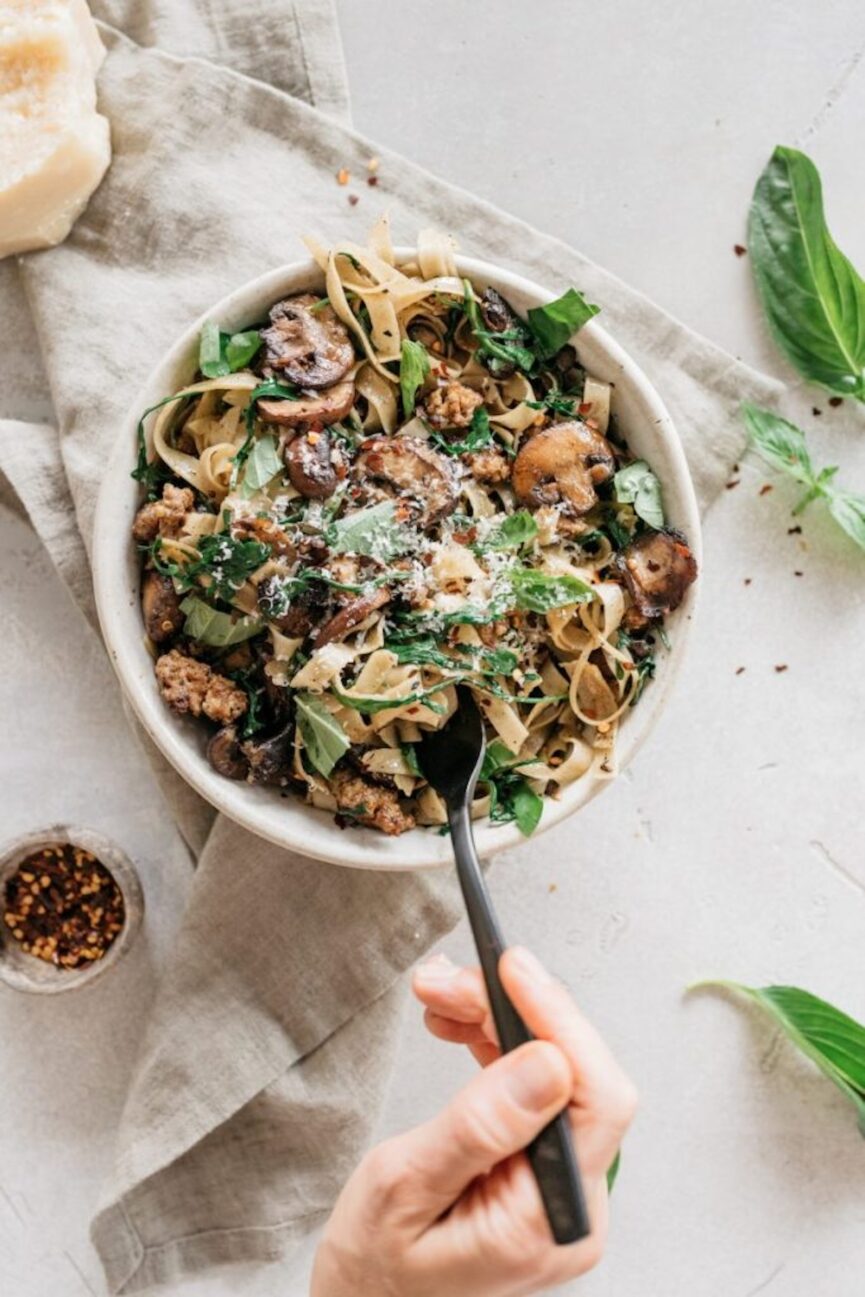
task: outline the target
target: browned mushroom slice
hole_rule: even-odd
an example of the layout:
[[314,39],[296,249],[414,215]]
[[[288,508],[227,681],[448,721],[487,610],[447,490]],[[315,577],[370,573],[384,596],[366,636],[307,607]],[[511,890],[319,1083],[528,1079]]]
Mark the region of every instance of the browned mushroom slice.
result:
[[482,295],[479,304],[482,317],[487,328],[494,332],[504,332],[516,327],[520,322],[515,313],[508,303],[495,289],[488,287]]
[[309,395],[297,400],[285,399],[262,399],[257,402],[257,409],[261,418],[268,422],[284,426],[295,427],[305,424],[328,426],[345,417],[353,407],[355,396],[355,384],[351,381],[341,382],[317,395]]
[[291,482],[295,489],[303,496],[310,499],[325,499],[331,496],[335,490],[338,482],[337,470],[332,461],[329,437],[325,432],[311,432],[297,435],[285,449],[285,460]]
[[654,618],[665,615],[679,606],[687,589],[697,577],[697,564],[683,537],[675,531],[653,531],[645,534],[634,541],[619,555],[616,562],[637,608],[645,617]]
[[311,294],[304,294],[278,302],[270,312],[270,327],[261,331],[265,346],[265,365],[303,388],[317,389],[331,386],[343,378],[354,361],[354,349],[348,332],[329,305],[325,305],[322,299]]
[[249,763],[241,748],[236,729],[232,724],[218,730],[209,741],[207,748],[207,756],[210,763],[217,772],[227,778],[235,780],[245,779],[249,771]]
[[293,725],[289,723],[273,736],[262,739],[248,739],[241,745],[243,755],[247,758],[249,765],[248,777],[251,782],[269,785],[285,785],[291,776]]
[[184,616],[172,580],[153,569],[145,572],[142,582],[141,593],[142,612],[147,633],[154,643],[162,643],[176,633],[183,626]]
[[366,442],[354,468],[360,478],[369,477],[385,483],[415,506],[421,526],[426,527],[449,512],[456,503],[458,492],[455,476],[450,464],[424,441],[409,437],[377,437]]
[[615,460],[612,448],[604,437],[583,422],[562,422],[540,431],[521,447],[512,466],[512,485],[520,502],[536,507],[562,503],[570,515],[580,515],[589,511],[597,501],[596,486],[610,477],[615,469]]
[[365,595],[360,595],[345,606],[324,624],[315,640],[315,650],[319,649],[326,644],[343,638],[375,611],[386,605],[391,600],[391,592],[385,587],[381,587]]

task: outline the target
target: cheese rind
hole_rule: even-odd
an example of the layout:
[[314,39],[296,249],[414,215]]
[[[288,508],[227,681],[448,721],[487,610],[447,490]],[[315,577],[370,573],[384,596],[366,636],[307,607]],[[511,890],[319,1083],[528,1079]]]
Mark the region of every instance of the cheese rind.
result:
[[110,160],[109,123],[97,113],[94,74],[105,53],[84,0],[0,0],[0,257],[53,245],[65,238],[103,176]]

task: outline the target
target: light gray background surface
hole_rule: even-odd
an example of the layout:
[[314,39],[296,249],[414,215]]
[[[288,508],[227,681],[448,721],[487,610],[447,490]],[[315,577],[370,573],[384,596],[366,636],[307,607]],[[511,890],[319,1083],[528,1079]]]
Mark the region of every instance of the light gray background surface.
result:
[[[574,821],[499,860],[493,883],[507,933],[541,953],[607,1035],[640,1087],[643,1109],[625,1148],[607,1259],[594,1275],[561,1291],[590,1297],[860,1297],[865,1267],[865,1148],[842,1099],[754,1016],[710,996],[682,998],[688,982],[708,975],[802,984],[865,1018],[862,693],[863,559],[813,511],[801,536],[789,536],[791,493],[781,484],[763,497],[760,467],[749,461],[708,517],[702,595],[692,653],[668,713],[630,772]],[[746,261],[735,257],[754,180],[776,141],[805,147],[822,168],[833,233],[859,266],[864,266],[862,124],[865,111],[865,14],[854,0],[714,4],[484,0],[342,0],[339,4],[357,128],[581,248],[732,352],[780,377],[789,377],[762,334]],[[0,516],[0,713],[3,717],[3,836],[64,815],[109,830],[138,858],[152,897],[146,942],[118,975],[129,981],[124,1011],[108,1010],[94,987],[92,1031],[85,1040],[64,1030],[63,1002],[39,1003],[0,989],[0,1291],[7,1297],[82,1297],[103,1291],[86,1232],[152,980],[183,902],[188,870],[182,850],[159,816],[159,795],[124,725],[109,668],[25,526],[6,513]],[[382,1126],[392,1132],[431,1113],[471,1070],[459,1053],[425,1038],[412,1007]],[[820,462],[841,463],[848,483],[865,491],[865,436],[842,434],[824,396],[803,391],[800,415]],[[209,1276],[175,1290],[198,1297],[280,1297],[305,1291],[300,1274],[266,1269]],[[372,219],[387,198],[386,171],[377,191],[356,187]],[[446,944],[453,958],[470,955],[463,931]]]

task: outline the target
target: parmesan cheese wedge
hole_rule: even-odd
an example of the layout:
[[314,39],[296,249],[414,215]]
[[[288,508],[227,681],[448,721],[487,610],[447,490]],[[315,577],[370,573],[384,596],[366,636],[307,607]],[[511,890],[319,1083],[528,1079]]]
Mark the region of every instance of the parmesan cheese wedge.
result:
[[65,238],[103,176],[110,160],[109,122],[96,111],[95,74],[105,53],[85,0],[0,0],[0,257],[54,245]]

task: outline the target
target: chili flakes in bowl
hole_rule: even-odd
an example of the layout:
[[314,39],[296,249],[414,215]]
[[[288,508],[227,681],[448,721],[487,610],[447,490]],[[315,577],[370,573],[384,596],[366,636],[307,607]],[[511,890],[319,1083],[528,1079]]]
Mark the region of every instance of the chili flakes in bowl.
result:
[[125,911],[123,896],[112,874],[92,852],[70,842],[40,847],[25,858],[6,882],[3,909],[3,921],[23,951],[61,968],[74,969],[103,957],[124,927]]

